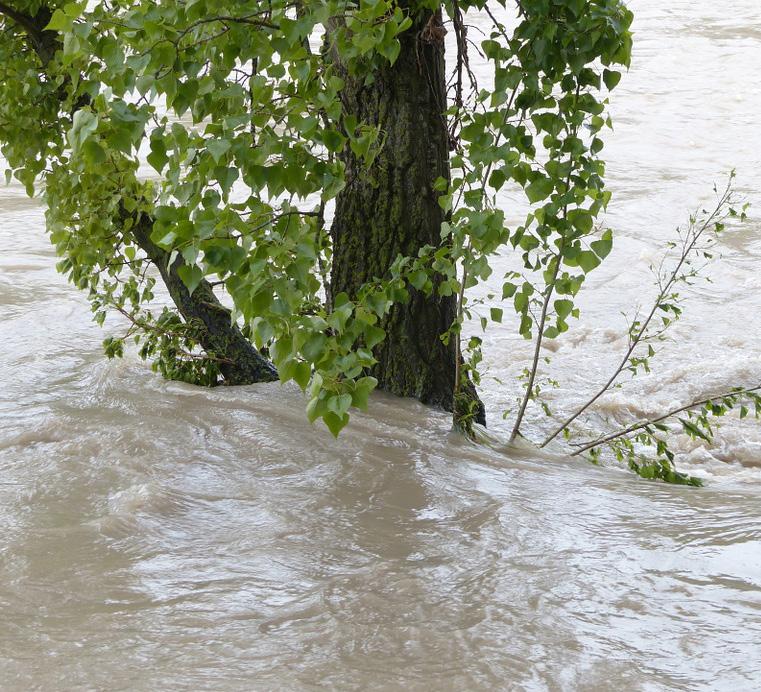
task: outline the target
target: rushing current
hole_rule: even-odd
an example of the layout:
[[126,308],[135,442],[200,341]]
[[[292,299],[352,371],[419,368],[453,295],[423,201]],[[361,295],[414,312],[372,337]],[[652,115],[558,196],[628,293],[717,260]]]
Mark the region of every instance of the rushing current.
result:
[[[39,203],[11,184],[0,195],[0,690],[266,690],[277,689],[758,690],[761,682],[761,428],[755,421],[728,420],[711,446],[676,437],[677,467],[707,481],[702,490],[647,482],[617,467],[597,467],[562,453],[508,450],[502,442],[510,431],[502,416],[521,391],[514,378],[528,363],[530,348],[508,323],[487,333],[484,391],[494,443],[475,447],[450,434],[448,415],[379,394],[336,443],[326,430],[307,424],[299,391],[278,385],[208,390],[163,381],[133,354],[110,363],[101,356],[102,330],[92,323],[86,298],[56,273]],[[634,62],[610,104],[615,124],[605,151],[614,198],[605,222],[617,231],[615,251],[586,289],[581,320],[556,343],[543,373],[561,384],[547,395],[553,412],[569,412],[595,390],[626,347],[624,317],[655,294],[648,267],[693,208],[711,200],[711,186],[736,167],[739,193],[761,206],[761,4],[756,0],[631,0],[636,16]],[[761,226],[757,217],[727,233],[706,281],[691,288],[686,313],[653,362],[653,372],[605,396],[592,412],[592,421],[625,422],[737,385],[756,385],[761,378]],[[548,426],[537,410],[529,409],[528,436]]]

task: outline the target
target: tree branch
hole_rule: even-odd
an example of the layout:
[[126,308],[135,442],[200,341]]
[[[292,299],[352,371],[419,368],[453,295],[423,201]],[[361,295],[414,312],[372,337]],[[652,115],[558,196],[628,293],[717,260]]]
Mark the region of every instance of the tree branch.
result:
[[694,402],[677,408],[657,417],[633,424],[617,432],[610,434],[588,443],[583,443],[581,448],[572,453],[571,456],[577,456],[591,449],[629,435],[638,431],[659,423],[680,413],[696,409],[718,400],[724,399],[728,397],[739,397],[745,395],[754,393],[761,390],[761,385],[755,387],[731,391]]
[[[560,240],[556,257],[556,263],[551,280],[548,284],[542,307],[541,317],[538,325],[536,342],[531,369],[525,392],[510,438],[510,443],[514,442],[519,433],[528,403],[531,398],[539,364],[540,354],[544,336],[544,332],[549,311],[550,302],[554,293],[563,258],[565,242],[565,234]],[[565,181],[566,193],[571,189],[571,181],[573,170],[573,153],[569,157],[569,170]],[[577,136],[579,128],[578,124],[568,133],[569,136]],[[563,207],[563,218],[568,219],[568,202]],[[581,87],[577,85],[575,96],[576,103],[578,103]]]
[[31,34],[39,35],[40,29],[35,22],[34,18],[18,11],[4,3],[0,1],[0,15],[4,15],[9,18],[22,27]]
[[595,395],[569,417],[547,437],[540,447],[545,447],[573,422],[596,402],[613,384],[625,368],[632,355],[645,336],[648,328],[659,308],[679,278],[679,272],[689,256],[695,248],[698,241],[709,227],[714,223],[721,211],[729,201],[731,196],[731,179],[719,199],[715,208],[706,220],[694,234],[690,242],[685,245],[679,260],[666,282],[662,287],[647,317],[636,334],[631,340],[628,348],[620,363],[611,376]]

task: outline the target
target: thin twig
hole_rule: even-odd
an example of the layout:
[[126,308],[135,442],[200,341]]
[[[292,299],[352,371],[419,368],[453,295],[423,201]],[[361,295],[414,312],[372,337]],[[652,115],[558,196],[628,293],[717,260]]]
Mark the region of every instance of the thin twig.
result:
[[678,414],[704,406],[718,400],[724,399],[728,397],[737,397],[754,393],[761,390],[761,385],[751,388],[730,391],[681,406],[662,415],[643,421],[633,424],[623,429],[600,438],[591,442],[583,443],[581,448],[572,453],[571,456],[577,456],[591,449],[629,435],[638,431],[659,423]]
[[626,352],[618,366],[611,376],[595,395],[570,416],[545,439],[541,445],[542,449],[553,440],[575,420],[593,405],[613,384],[625,368],[637,346],[641,343],[651,322],[655,316],[660,306],[678,280],[680,271],[688,257],[693,251],[698,241],[705,231],[711,226],[731,197],[731,178],[715,208],[707,219],[693,236],[692,240],[684,246],[680,259],[670,276],[668,281],[662,286],[650,312],[635,336],[631,338]]

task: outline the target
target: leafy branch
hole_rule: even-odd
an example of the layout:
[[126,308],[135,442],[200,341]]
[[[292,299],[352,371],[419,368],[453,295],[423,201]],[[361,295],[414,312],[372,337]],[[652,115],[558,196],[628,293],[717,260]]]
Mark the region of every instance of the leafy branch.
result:
[[[712,442],[716,433],[710,419],[723,416],[740,404],[739,418],[746,418],[749,413],[748,404],[753,404],[755,418],[761,417],[761,385],[749,388],[738,388],[680,406],[666,413],[638,422],[589,442],[582,443],[570,456],[577,456],[589,452],[593,461],[599,460],[599,447],[606,446],[612,449],[619,461],[627,460],[631,469],[644,478],[659,478],[668,482],[691,485],[703,485],[699,479],[677,472],[673,467],[674,454],[670,449],[666,440],[657,434],[671,432],[665,422],[685,412],[687,417],[678,419],[683,432],[692,438]],[[656,460],[646,458],[636,451],[642,446],[656,448]]]
[[[662,261],[658,273],[659,292],[649,312],[643,321],[633,320],[629,330],[629,345],[621,361],[608,379],[592,397],[559,425],[542,443],[540,447],[545,447],[586,411],[613,386],[623,371],[628,369],[635,373],[640,365],[648,368],[648,358],[655,353],[650,345],[648,351],[648,357],[635,357],[635,352],[643,344],[662,338],[664,331],[681,315],[680,296],[674,290],[678,284],[688,284],[698,274],[698,270],[689,266],[696,255],[702,255],[709,260],[711,256],[709,252],[719,233],[724,229],[724,221],[729,217],[745,218],[745,207],[739,214],[734,208],[734,196],[732,185],[736,173],[732,172],[722,193],[714,186],[718,198],[712,211],[703,211],[704,219],[699,223],[697,214],[691,217],[689,227],[681,237],[682,241],[676,263],[670,271],[664,269],[666,258]],[[661,315],[661,323],[653,324],[657,315]],[[706,241],[706,235],[712,232],[716,235]]]
[[[519,433],[528,403],[532,397],[534,389],[534,384],[538,370],[542,343],[550,307],[550,301],[555,290],[560,270],[566,237],[561,234],[557,255],[550,261],[550,265],[554,265],[550,273],[551,277],[547,284],[541,308],[541,314],[537,326],[537,332],[532,363],[526,385],[525,393],[520,405],[510,438],[510,443],[514,442]],[[566,191],[570,190],[571,177],[574,170],[574,162],[572,154],[568,161],[568,172],[565,183]],[[577,122],[568,134],[569,138],[577,136],[580,123]],[[569,205],[567,201],[563,207],[562,218],[563,223],[567,220]],[[578,102],[581,86],[577,86],[575,96],[574,107]]]

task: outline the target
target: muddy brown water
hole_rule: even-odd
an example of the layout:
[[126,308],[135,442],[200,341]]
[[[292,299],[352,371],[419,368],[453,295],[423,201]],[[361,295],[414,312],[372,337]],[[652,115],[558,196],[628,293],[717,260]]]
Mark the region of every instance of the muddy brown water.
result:
[[[338,442],[305,422],[301,397],[293,388],[276,385],[207,391],[159,380],[134,355],[109,363],[100,354],[101,330],[90,322],[86,299],[56,274],[39,206],[12,185],[0,194],[0,690],[266,690],[277,689],[756,690],[761,688],[761,435],[756,423],[728,421],[712,448],[676,439],[680,467],[707,480],[701,491],[645,482],[620,469],[594,467],[555,450],[503,449],[508,426],[500,417],[519,391],[487,378],[483,393],[491,411],[491,445],[472,446],[449,434],[448,416],[379,394]],[[612,104],[616,127],[606,151],[614,200],[607,220],[618,232],[616,249],[583,301],[583,318],[559,342],[546,372],[562,383],[548,398],[554,410],[569,411],[602,379],[624,345],[621,316],[653,293],[646,269],[671,231],[733,166],[742,193],[761,203],[761,7],[757,0],[635,2],[636,58]],[[722,242],[723,260],[710,271],[714,283],[695,286],[686,316],[654,364],[654,372],[605,397],[593,412],[593,420],[623,420],[735,384],[760,380],[761,224],[753,219]],[[528,362],[530,350],[508,323],[486,337],[488,375],[508,383]],[[547,423],[532,409],[527,433],[538,435]]]

